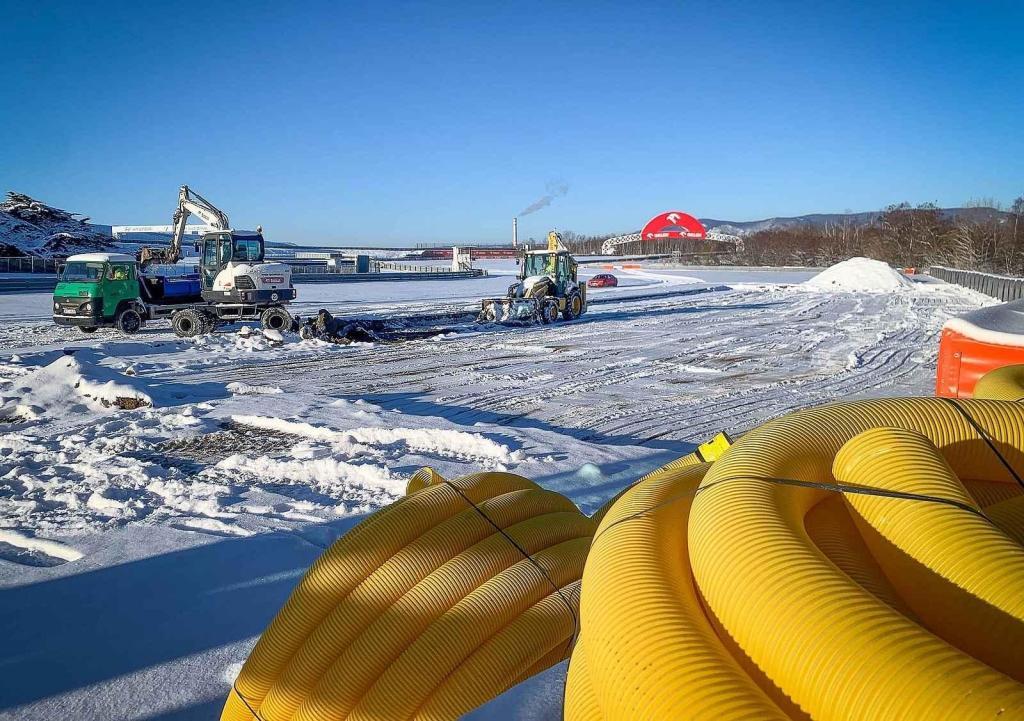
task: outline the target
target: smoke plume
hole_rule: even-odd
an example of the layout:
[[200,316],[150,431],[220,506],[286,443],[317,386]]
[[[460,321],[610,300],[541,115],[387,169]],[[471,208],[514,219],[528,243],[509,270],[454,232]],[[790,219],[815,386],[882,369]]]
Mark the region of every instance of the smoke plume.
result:
[[531,214],[550,205],[555,198],[563,196],[567,194],[569,187],[567,183],[559,182],[548,182],[546,188],[546,193],[528,206],[517,215],[520,217]]

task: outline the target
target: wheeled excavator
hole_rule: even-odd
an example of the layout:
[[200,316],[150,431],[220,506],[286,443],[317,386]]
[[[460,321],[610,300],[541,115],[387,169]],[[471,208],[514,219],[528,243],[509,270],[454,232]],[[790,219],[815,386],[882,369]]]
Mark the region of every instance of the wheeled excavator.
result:
[[484,299],[478,317],[479,322],[539,322],[547,324],[555,322],[561,317],[565,320],[575,320],[587,310],[586,283],[577,279],[577,264],[567,248],[563,245],[561,236],[556,230],[548,233],[546,250],[525,250],[520,259],[520,270],[517,282],[509,287],[505,297]]
[[[58,325],[75,326],[88,334],[100,327],[115,327],[127,334],[139,331],[145,322],[168,317],[177,336],[188,337],[210,332],[220,323],[258,319],[265,329],[280,331],[291,329],[293,320],[284,306],[296,297],[288,264],[265,261],[265,244],[261,227],[253,231],[232,230],[226,214],[185,184],[180,189],[170,246],[161,249],[142,248],[134,258],[125,254],[97,253],[70,256],[63,268],[53,298],[53,318]],[[210,227],[196,244],[200,253],[198,277],[166,275],[152,272],[154,265],[174,265],[182,258],[182,243],[188,218],[194,213]]]

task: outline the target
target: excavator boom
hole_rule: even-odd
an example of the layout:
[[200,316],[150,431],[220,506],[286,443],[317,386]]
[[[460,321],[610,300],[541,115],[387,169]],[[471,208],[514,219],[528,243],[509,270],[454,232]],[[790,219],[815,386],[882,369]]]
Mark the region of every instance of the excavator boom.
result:
[[181,257],[181,244],[189,217],[193,214],[203,220],[205,224],[217,230],[229,230],[230,223],[227,215],[203,197],[190,189],[188,185],[182,185],[179,191],[178,205],[174,213],[172,223],[173,231],[170,245],[165,249],[152,249],[145,247],[139,251],[138,258],[144,268],[153,262],[175,264]]

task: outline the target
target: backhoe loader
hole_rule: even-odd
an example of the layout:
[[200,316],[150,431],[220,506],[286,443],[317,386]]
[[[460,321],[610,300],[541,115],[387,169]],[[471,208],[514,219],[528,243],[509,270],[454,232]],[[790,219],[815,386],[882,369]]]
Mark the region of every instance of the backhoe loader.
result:
[[547,250],[525,251],[522,256],[518,281],[510,286],[505,297],[484,299],[478,317],[478,322],[521,323],[554,323],[560,316],[565,320],[575,320],[587,310],[586,283],[577,280],[577,263],[562,243],[560,234],[552,230],[548,235]]

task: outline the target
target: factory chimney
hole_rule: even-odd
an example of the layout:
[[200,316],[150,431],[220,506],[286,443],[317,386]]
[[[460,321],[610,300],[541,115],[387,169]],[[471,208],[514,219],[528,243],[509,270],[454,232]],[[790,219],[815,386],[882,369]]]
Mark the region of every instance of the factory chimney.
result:
[[512,247],[517,249],[518,245],[517,222],[517,217],[514,217],[512,223]]

